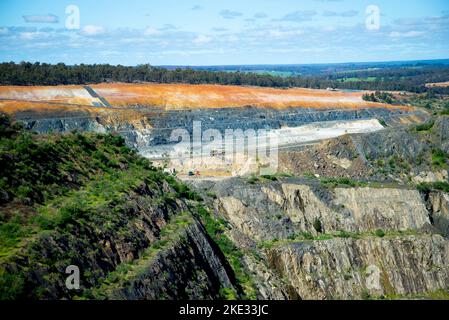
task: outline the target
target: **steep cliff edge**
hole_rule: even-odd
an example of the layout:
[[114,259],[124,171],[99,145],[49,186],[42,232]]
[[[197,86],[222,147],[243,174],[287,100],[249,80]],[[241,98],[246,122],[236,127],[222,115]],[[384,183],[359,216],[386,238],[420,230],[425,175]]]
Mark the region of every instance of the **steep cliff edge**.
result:
[[[203,179],[193,179],[188,187],[172,176],[161,171],[127,147],[123,137],[96,133],[78,133],[37,135],[25,130],[2,116],[0,123],[0,214],[0,299],[339,299],[394,298],[449,298],[448,193],[434,188],[419,188],[395,184],[384,186],[358,181],[290,177],[286,175],[238,178],[210,181]],[[66,269],[69,265],[80,270],[80,289],[72,289],[66,285]]]
[[[11,125],[6,117],[2,117],[0,125],[1,140],[0,231],[1,249],[0,264],[0,299],[64,299],[87,298],[108,299],[112,298],[131,299],[216,299],[230,294],[240,298],[244,293],[236,281],[234,272],[223,254],[204,229],[197,211],[200,199],[191,191],[172,177],[151,166],[149,162],[126,147],[121,137],[98,134],[34,135],[21,129],[19,125]],[[66,269],[70,266],[78,268],[80,275],[80,289],[66,287]]]
[[426,201],[426,195],[415,190],[398,187],[385,188],[329,186],[312,179],[269,177],[265,178],[237,178],[222,182],[204,181],[191,181],[196,190],[205,190],[214,197],[210,200],[215,208],[215,214],[228,222],[228,234],[246,255],[246,268],[259,271],[253,274],[259,290],[267,297],[285,296],[289,298],[318,299],[404,298],[440,296],[448,297],[449,281],[449,241],[447,237],[447,194],[434,191]]

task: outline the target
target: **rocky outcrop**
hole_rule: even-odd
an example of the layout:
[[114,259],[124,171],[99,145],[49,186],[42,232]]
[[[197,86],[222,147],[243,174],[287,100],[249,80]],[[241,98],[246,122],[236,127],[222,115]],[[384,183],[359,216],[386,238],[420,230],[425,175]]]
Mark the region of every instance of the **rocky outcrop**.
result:
[[279,155],[279,171],[300,176],[313,174],[322,177],[341,177],[367,181],[392,181],[407,184],[410,180],[416,183],[444,181],[448,181],[448,173],[447,166],[435,164],[433,159],[434,153],[442,151],[449,154],[449,141],[447,133],[449,122],[449,117],[442,116],[438,118],[432,128],[428,130],[416,131],[415,126],[403,127],[388,127],[384,130],[368,133],[361,133],[342,136],[335,139],[329,140],[310,146],[305,146],[281,151]]
[[313,225],[315,221],[319,220],[324,232],[346,231],[359,233],[378,229],[389,230],[400,230],[421,229],[430,224],[429,215],[425,204],[418,191],[405,189],[369,188],[336,188],[332,190],[316,185],[301,184],[301,180],[293,179],[287,179],[280,183],[263,184],[257,185],[244,184],[238,179],[232,179],[233,188],[229,188],[226,183],[217,186],[219,197],[216,204],[230,222],[239,227],[242,232],[259,241],[276,238],[286,238],[297,232],[309,232],[313,234],[317,233]]
[[416,236],[388,238],[340,239],[286,244],[270,250],[268,254],[268,258],[274,268],[279,271],[280,275],[287,278],[296,290],[302,299],[357,299],[380,296],[410,295],[436,291],[440,289],[449,287],[449,242],[438,235],[433,236]]
[[119,285],[107,291],[107,298],[125,300],[187,299],[218,299],[222,296],[220,290],[224,288],[238,290],[235,286],[235,280],[232,276],[228,265],[223,265],[224,260],[219,251],[209,240],[203,228],[199,223],[195,222],[181,232],[180,237],[168,249],[163,250],[152,259],[146,262],[140,273],[135,274],[128,278],[126,275]]
[[432,292],[449,288],[449,240],[441,235],[447,232],[447,194],[431,194],[428,201],[416,190],[400,188],[340,187],[330,188],[309,180],[293,178],[280,178],[276,181],[247,181],[235,178],[227,182],[195,181],[191,183],[199,190],[206,190],[215,194],[214,204],[217,214],[230,222],[230,237],[251,257],[256,249],[258,259],[248,257],[246,266],[256,271],[253,276],[260,280],[263,276],[271,285],[260,288],[266,297],[296,299],[363,299],[382,296],[389,298],[423,296]]
[[[136,106],[130,110],[120,109],[106,111],[93,108],[89,111],[68,111],[58,116],[58,112],[46,112],[42,114],[32,111],[15,113],[13,117],[26,123],[27,128],[41,133],[52,132],[65,132],[74,130],[102,132],[118,132],[124,137],[129,145],[140,150],[152,146],[170,143],[170,137],[173,129],[186,129],[191,135],[194,121],[201,122],[202,130],[215,129],[223,133],[225,129],[255,129],[279,129],[285,127],[295,127],[316,122],[345,120],[380,119],[392,124],[399,124],[401,119],[406,119],[413,116],[418,119],[425,118],[426,114],[418,110],[412,111],[403,109],[369,108],[340,109],[331,107],[318,109],[310,108],[296,108],[278,109],[249,107],[241,108],[174,110],[166,111],[159,107],[151,106]],[[132,118],[136,120],[130,121],[129,117],[121,117],[121,121],[113,121],[122,113],[134,113]]]
[[38,112],[34,111],[20,112],[14,115],[14,118],[24,123],[26,129],[39,133],[65,133],[75,131],[86,132],[109,133],[118,133],[124,138],[127,145],[135,149],[139,150],[148,146],[152,137],[152,127],[147,118],[142,113],[138,112],[123,110],[97,110],[93,109],[89,111],[84,111],[80,110],[76,111],[56,112]]
[[432,219],[432,223],[443,236],[449,237],[449,194],[441,192],[436,192],[434,191],[429,193],[427,198],[428,208],[431,214],[430,217]]

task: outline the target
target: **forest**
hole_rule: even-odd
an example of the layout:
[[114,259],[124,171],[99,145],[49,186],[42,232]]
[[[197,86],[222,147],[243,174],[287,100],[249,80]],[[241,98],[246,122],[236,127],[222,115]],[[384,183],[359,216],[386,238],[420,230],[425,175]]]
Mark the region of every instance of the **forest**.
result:
[[105,82],[124,82],[128,83],[141,82],[237,85],[286,88],[297,87],[321,89],[331,88],[357,90],[406,91],[418,93],[430,92],[444,94],[449,93],[449,88],[439,87],[426,88],[426,83],[449,81],[449,66],[443,65],[393,66],[386,68],[374,68],[363,70],[347,70],[343,72],[337,72],[301,75],[285,77],[261,73],[234,71],[213,71],[204,69],[182,68],[165,68],[148,65],[129,66],[102,64],[88,65],[84,64],[76,65],[36,63],[24,62],[19,63],[9,62],[0,64],[0,85],[52,85],[89,84]]

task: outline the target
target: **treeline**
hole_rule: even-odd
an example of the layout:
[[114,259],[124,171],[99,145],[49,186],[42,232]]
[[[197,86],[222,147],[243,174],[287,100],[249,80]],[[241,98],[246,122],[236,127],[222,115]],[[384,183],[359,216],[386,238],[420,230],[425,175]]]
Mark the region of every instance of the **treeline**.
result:
[[[433,67],[415,69],[397,68],[377,70],[373,75],[370,71],[358,73],[354,72],[353,76],[358,76],[357,81],[343,81],[341,74],[332,74],[324,76],[306,76],[280,77],[267,74],[259,74],[248,72],[235,72],[182,69],[168,69],[146,65],[141,65],[133,67],[120,65],[116,66],[105,64],[84,65],[84,64],[69,66],[62,63],[54,65],[42,63],[33,63],[23,62],[18,64],[12,62],[0,64],[0,85],[52,85],[85,84],[108,82],[124,82],[128,83],[139,82],[171,83],[206,84],[237,85],[243,85],[267,87],[299,87],[321,89],[332,88],[357,90],[406,91],[421,93],[425,92],[444,93],[449,93],[449,88],[428,88],[424,85],[429,82],[449,81],[449,67]],[[364,76],[376,76],[374,81],[364,80]]]
[[83,84],[107,82],[125,82],[129,83],[136,82],[175,83],[204,84],[241,85],[250,85],[268,87],[290,87],[294,84],[290,79],[286,79],[269,75],[260,75],[252,73],[228,72],[215,72],[203,70],[181,69],[170,70],[149,65],[141,65],[133,67],[120,65],[114,66],[106,64],[98,65],[79,65],[69,66],[62,63],[54,65],[42,63],[31,63],[23,62],[18,64],[12,63],[0,63],[0,84],[5,85],[49,85],[72,84]]

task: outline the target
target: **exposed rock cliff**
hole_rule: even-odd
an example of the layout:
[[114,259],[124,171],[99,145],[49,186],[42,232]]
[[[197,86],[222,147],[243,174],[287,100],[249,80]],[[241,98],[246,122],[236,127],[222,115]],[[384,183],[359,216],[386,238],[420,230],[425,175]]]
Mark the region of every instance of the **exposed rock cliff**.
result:
[[279,178],[275,182],[262,179],[255,181],[235,178],[227,182],[195,181],[191,183],[199,190],[206,189],[215,196],[214,204],[217,215],[229,221],[228,233],[247,255],[247,268],[261,270],[261,274],[255,274],[256,283],[269,279],[271,286],[262,288],[266,297],[283,295],[289,298],[316,299],[357,299],[373,297],[423,297],[449,288],[449,241],[447,237],[447,194],[432,193],[426,202],[425,195],[415,190],[400,188],[359,188],[345,187],[329,188],[311,180],[284,178]]

